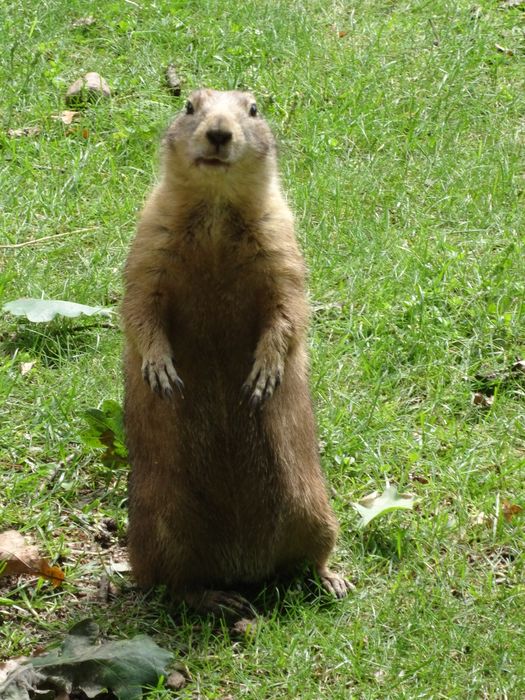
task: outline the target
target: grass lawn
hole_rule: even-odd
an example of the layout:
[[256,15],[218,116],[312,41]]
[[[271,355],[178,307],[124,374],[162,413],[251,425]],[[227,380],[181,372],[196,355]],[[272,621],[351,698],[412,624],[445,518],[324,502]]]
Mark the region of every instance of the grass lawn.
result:
[[[512,365],[525,357],[524,105],[525,101],[523,6],[495,0],[349,0],[249,0],[233,4],[214,0],[3,1],[0,10],[0,216],[0,300],[40,296],[116,307],[122,295],[122,269],[140,205],[155,178],[159,136],[193,87],[250,88],[279,139],[282,180],[297,217],[298,234],[310,271],[312,384],[323,462],[342,529],[334,564],[357,584],[346,601],[331,604],[300,586],[275,593],[254,636],[233,640],[227,628],[166,608],[160,592],[145,596],[134,589],[127,574],[109,573],[117,593],[106,602],[97,597],[97,587],[112,558],[121,555],[126,533],[126,466],[108,467],[82,437],[86,427],[84,412],[107,399],[122,401],[121,336],[118,320],[76,319],[37,325],[5,314],[0,315],[0,530],[16,529],[31,536],[48,558],[65,569],[68,581],[58,589],[29,577],[0,579],[0,656],[8,658],[59,641],[74,622],[92,616],[110,637],[148,633],[186,664],[193,679],[179,695],[187,699],[525,698],[525,517],[510,506],[525,506],[525,373]],[[352,503],[388,482],[419,497],[415,512],[386,515],[361,531]],[[52,117],[63,112],[66,87],[90,69],[103,74],[113,90],[113,97],[87,109],[69,126]],[[183,96],[171,97],[163,82],[164,68],[173,61],[183,81]],[[18,137],[8,131],[33,126],[40,132]],[[92,15],[93,25],[73,27],[74,20]],[[171,696],[161,683],[151,698]]]

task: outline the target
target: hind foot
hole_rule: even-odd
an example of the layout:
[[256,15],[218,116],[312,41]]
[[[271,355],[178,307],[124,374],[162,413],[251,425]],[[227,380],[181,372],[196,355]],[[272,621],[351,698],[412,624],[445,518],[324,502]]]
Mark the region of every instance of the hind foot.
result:
[[333,572],[327,568],[323,567],[318,569],[318,573],[321,583],[327,592],[328,592],[338,599],[344,598],[347,594],[347,593],[355,588],[352,583],[342,576]]
[[201,615],[212,614],[229,619],[246,618],[252,618],[257,615],[250,603],[241,595],[235,592],[226,591],[204,590],[206,591],[188,592],[183,597],[184,602]]

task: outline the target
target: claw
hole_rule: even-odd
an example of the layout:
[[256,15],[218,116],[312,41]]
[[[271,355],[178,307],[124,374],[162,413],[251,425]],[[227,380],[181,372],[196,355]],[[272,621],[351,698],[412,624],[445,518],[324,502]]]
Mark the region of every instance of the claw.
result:
[[342,576],[327,569],[319,571],[320,580],[324,588],[336,598],[341,599],[345,597],[349,591],[356,589],[355,588],[352,583]]
[[282,369],[280,366],[274,367],[268,366],[256,361],[248,378],[242,386],[241,391],[242,397],[241,402],[249,396],[248,405],[252,413],[269,399],[270,399],[281,382],[282,376]]
[[254,412],[258,409],[260,408],[262,402],[262,398],[260,394],[254,392],[250,398],[249,400],[249,404],[250,412]]
[[167,399],[173,398],[173,389],[172,384],[176,386],[183,399],[183,391],[184,385],[177,373],[170,357],[165,357],[157,360],[144,359],[142,365],[142,374],[144,379],[149,385],[153,392]]
[[185,389],[184,383],[181,378],[177,375],[174,381],[177,388],[180,394],[181,398],[184,398],[184,392],[183,394],[184,387]]
[[194,608],[199,612],[203,614],[209,613],[224,617],[236,619],[246,617],[253,617],[257,614],[247,599],[235,592],[207,590],[203,592],[188,592],[184,598],[187,604]]

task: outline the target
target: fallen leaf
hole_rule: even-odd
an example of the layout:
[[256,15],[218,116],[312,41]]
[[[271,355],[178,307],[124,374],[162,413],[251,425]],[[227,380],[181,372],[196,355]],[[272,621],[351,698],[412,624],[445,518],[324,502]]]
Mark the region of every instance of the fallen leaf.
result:
[[414,481],[425,485],[429,483],[429,479],[422,475],[414,473],[411,473],[410,476],[411,481]]
[[89,137],[90,133],[88,129],[86,128],[84,128],[81,133],[82,137],[87,140]]
[[24,662],[28,659],[24,656],[22,657],[14,658],[0,663],[0,684],[4,682],[8,675],[15,670]]
[[503,1],[499,3],[499,6],[504,9],[508,9],[512,8],[519,7],[525,4],[525,0],[503,0]]
[[52,119],[60,121],[69,126],[72,122],[80,113],[79,111],[69,110],[64,110],[60,114],[56,115],[52,115]]
[[523,507],[519,505],[510,503],[510,502],[505,500],[502,502],[501,509],[505,520],[510,521],[512,520],[514,516],[521,514],[523,511]]
[[165,684],[168,689],[177,691],[185,687],[187,681],[184,675],[178,671],[173,671],[168,677]]
[[67,301],[25,298],[21,298],[4,304],[3,310],[11,313],[17,316],[25,315],[27,319],[33,322],[47,322],[53,320],[56,315],[60,315],[68,317],[77,317],[84,314],[90,316],[97,314],[108,316],[112,314],[111,310],[100,306],[94,307]]
[[525,372],[525,360],[516,360],[511,367],[512,371],[519,372]]
[[474,393],[472,397],[472,401],[473,405],[482,407],[483,408],[487,408],[491,407],[494,401],[494,395],[487,395],[479,391]]
[[370,522],[377,517],[394,510],[403,509],[412,509],[415,502],[415,497],[407,494],[401,495],[397,494],[397,487],[389,484],[383,493],[374,492],[360,500],[358,503],[352,503],[352,506],[357,510],[361,517],[359,526],[363,528]]
[[41,559],[41,568],[40,575],[48,579],[54,587],[58,587],[63,583],[65,579],[65,575],[63,571],[60,567],[56,566],[50,566],[45,559]]
[[23,536],[16,531],[13,530],[0,533],[0,561],[2,565],[0,572],[0,576],[4,576],[24,574],[34,574],[49,579],[54,587],[61,585],[65,577],[64,573],[58,566],[50,566],[47,560],[41,557],[36,546],[28,544]]
[[35,136],[39,134],[41,130],[39,126],[29,126],[31,127],[26,127],[15,129],[9,129],[7,133],[12,138],[17,138],[27,136]]
[[118,562],[111,562],[109,565],[109,571],[112,573],[126,573],[131,571],[131,566],[129,562],[125,561]]
[[34,366],[36,363],[36,361],[32,361],[30,362],[25,362],[21,363],[20,368],[20,372],[22,376],[24,376],[28,374]]
[[172,657],[171,653],[161,648],[149,636],[141,635],[128,639],[99,643],[99,628],[92,620],[83,620],[70,630],[60,648],[41,655],[32,657],[9,673],[4,683],[0,685],[0,698],[8,700],[28,700],[35,697],[46,698],[41,691],[51,687],[57,695],[65,697],[74,689],[83,692],[90,698],[109,690],[120,700],[139,700],[142,696],[142,687],[156,685],[160,676],[166,674],[166,667]]
[[89,72],[82,77],[76,80],[68,89],[65,98],[66,104],[79,107],[85,106],[86,103],[95,101],[101,98],[106,98],[111,96],[111,91],[107,82],[102,76],[95,72]]
[[344,38],[348,33],[347,31],[343,30],[341,31],[339,31],[338,34],[339,38]]
[[166,69],[165,73],[166,83],[170,92],[174,96],[180,96],[181,92],[181,81],[177,73],[173,64],[169,64]]

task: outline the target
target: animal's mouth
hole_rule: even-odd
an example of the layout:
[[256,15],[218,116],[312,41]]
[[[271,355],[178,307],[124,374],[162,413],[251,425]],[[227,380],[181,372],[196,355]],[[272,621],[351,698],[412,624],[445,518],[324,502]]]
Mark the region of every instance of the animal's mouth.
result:
[[221,166],[227,168],[229,165],[228,161],[217,158],[211,157],[213,158],[198,157],[195,162],[199,166],[212,167],[216,168]]

